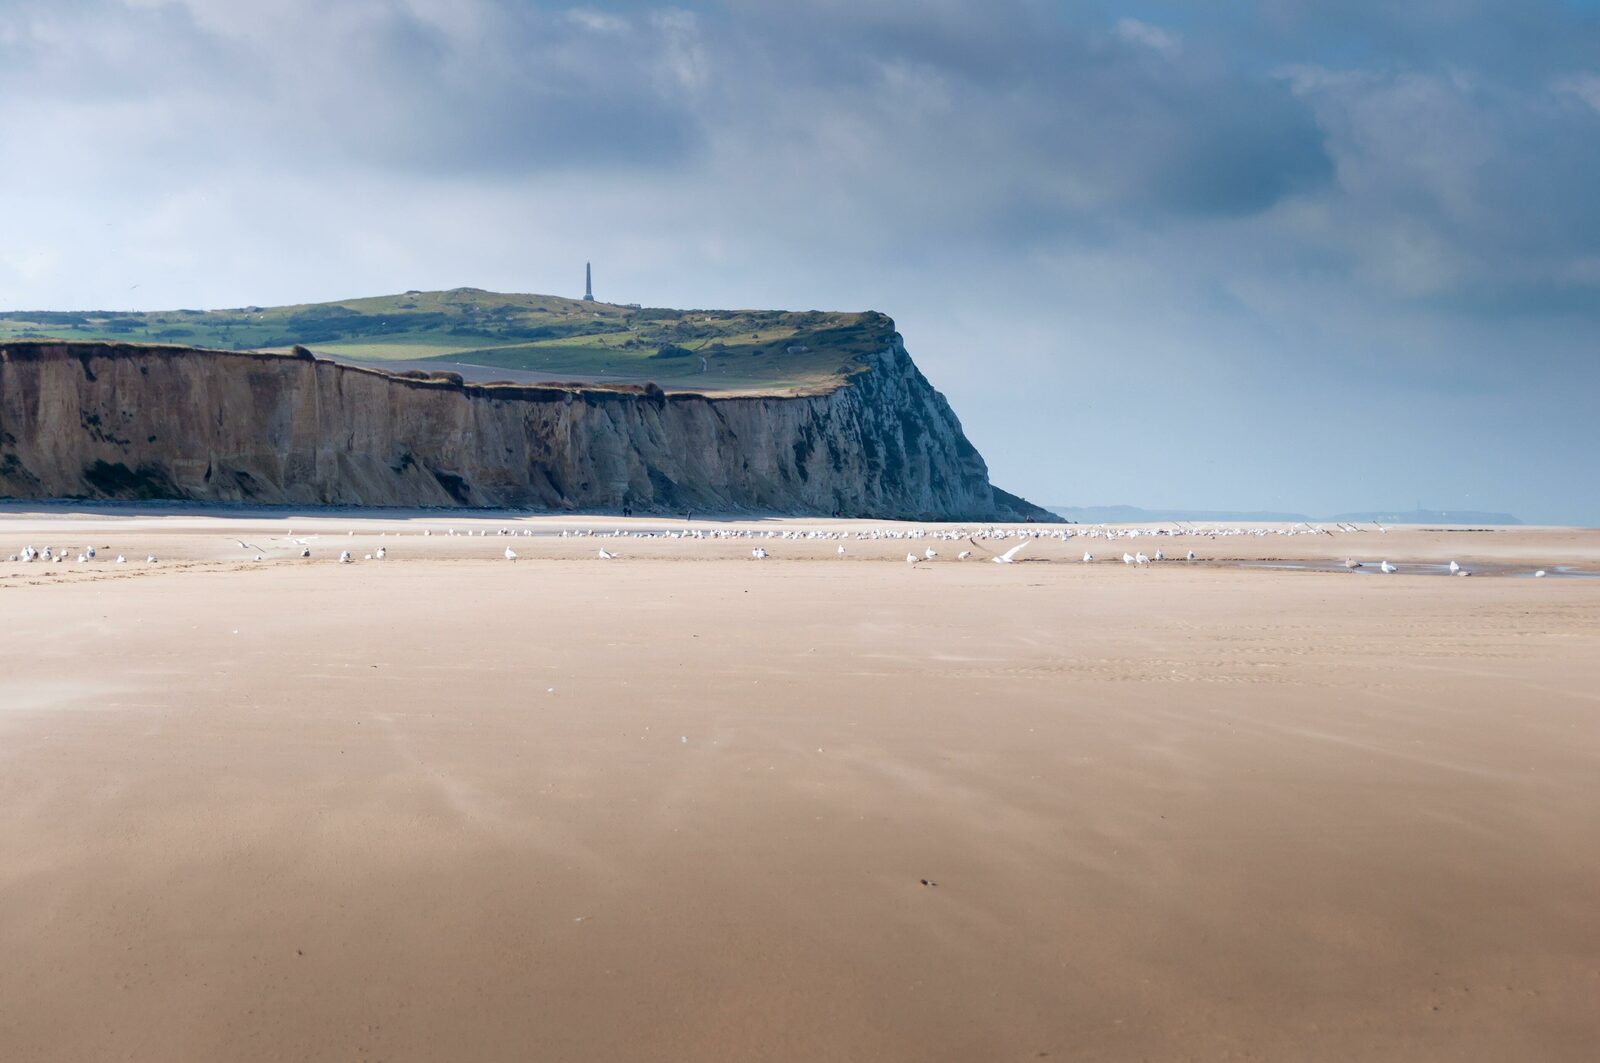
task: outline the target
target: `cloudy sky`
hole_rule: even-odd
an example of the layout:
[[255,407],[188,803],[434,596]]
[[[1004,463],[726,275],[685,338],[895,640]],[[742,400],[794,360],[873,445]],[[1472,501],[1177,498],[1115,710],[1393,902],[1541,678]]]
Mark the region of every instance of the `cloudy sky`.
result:
[[1000,484],[1043,503],[1336,510],[1426,507],[1507,510],[1532,521],[1600,521],[1600,0],[1225,0],[1127,3],[1032,0],[816,0],[565,4],[477,0],[0,0],[0,308],[156,309],[298,302],[452,286],[578,294],[590,258],[600,298],[665,306],[881,309],[894,317],[919,365],[949,397]]

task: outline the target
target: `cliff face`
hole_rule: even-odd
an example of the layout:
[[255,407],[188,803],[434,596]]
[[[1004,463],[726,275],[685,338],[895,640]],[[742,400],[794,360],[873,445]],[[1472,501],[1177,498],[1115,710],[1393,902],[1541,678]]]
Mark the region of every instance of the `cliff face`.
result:
[[485,507],[570,511],[749,512],[979,520],[1043,516],[1043,512],[990,486],[984,461],[964,436],[947,402],[922,378],[897,337],[831,393],[799,397],[715,397],[452,383],[409,379],[300,357],[176,348],[37,342],[0,344],[0,498],[170,499],[306,505]]

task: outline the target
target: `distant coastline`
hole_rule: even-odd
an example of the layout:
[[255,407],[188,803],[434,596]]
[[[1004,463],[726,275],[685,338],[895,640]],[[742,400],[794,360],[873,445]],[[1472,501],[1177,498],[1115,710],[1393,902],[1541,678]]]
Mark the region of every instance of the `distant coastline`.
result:
[[1467,510],[1364,511],[1315,516],[1295,512],[1180,509],[1148,509],[1124,505],[1102,506],[1055,506],[1046,507],[1070,521],[1093,524],[1183,521],[1200,522],[1340,522],[1356,524],[1366,522],[1390,524],[1495,525],[1519,525],[1524,523],[1513,514]]

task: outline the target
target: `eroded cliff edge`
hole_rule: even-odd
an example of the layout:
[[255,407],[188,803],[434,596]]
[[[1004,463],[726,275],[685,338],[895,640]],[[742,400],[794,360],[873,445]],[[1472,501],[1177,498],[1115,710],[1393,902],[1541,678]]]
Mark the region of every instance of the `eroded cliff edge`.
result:
[[576,511],[763,513],[955,520],[1050,519],[1045,512],[990,485],[985,464],[942,395],[925,380],[896,336],[835,389],[817,395],[725,397],[589,388],[477,385],[400,377],[301,356],[133,345],[31,341],[0,344],[0,498],[160,499],[302,505],[473,507]]

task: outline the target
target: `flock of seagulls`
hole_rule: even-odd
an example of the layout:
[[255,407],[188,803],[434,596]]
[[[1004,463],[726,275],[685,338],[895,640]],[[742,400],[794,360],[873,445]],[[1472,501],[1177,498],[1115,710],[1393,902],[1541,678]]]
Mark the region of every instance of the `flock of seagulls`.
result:
[[[700,528],[645,530],[564,529],[558,538],[611,540],[624,539],[752,540],[762,543],[837,541],[835,557],[847,557],[846,541],[862,543],[905,541],[922,547],[906,550],[905,561],[911,567],[930,563],[944,555],[932,544],[961,542],[972,548],[956,551],[954,560],[965,563],[983,552],[995,564],[1017,564],[1020,554],[1036,540],[1068,541],[1073,540],[1150,540],[1148,551],[1141,543],[1129,543],[1119,557],[1125,566],[1142,568],[1170,560],[1161,542],[1174,539],[1203,537],[1210,540],[1235,536],[1333,535],[1327,527],[1307,523],[1278,527],[1206,526],[1178,523],[1170,527],[1147,528],[1092,526],[940,528],[894,527],[850,531],[802,529]],[[11,562],[57,564],[90,564],[98,558],[98,549],[91,544],[78,551],[29,545],[10,557]],[[235,537],[232,541],[255,562],[265,561],[270,553],[285,549],[264,538],[267,547]],[[291,530],[281,541],[302,559],[312,559],[315,535],[296,538]],[[441,535],[488,538],[489,529],[446,529]],[[501,527],[493,533],[498,537],[532,537],[533,529]],[[598,560],[615,560],[622,554],[601,544],[596,548]],[[388,547],[382,544],[362,558],[366,561],[387,559]],[[1469,576],[1473,573],[1452,559],[1445,568],[1454,576]],[[750,551],[751,560],[765,560],[771,556],[765,545],[754,545]],[[1383,559],[1377,569],[1386,575],[1400,572],[1399,566]],[[353,564],[356,558],[349,549],[338,552],[338,563]],[[1366,563],[1347,557],[1342,565],[1352,571],[1363,569]],[[503,548],[504,560],[515,562],[520,555],[509,544]],[[1341,523],[1334,526],[1341,532],[1365,532],[1367,528]],[[1186,563],[1198,561],[1197,551],[1189,547],[1181,556]],[[1091,548],[1081,553],[1081,563],[1094,563],[1097,557]],[[428,527],[419,533],[428,538],[437,533]],[[127,564],[126,556],[118,554],[114,563]],[[148,555],[146,564],[157,565],[157,557]],[[1544,578],[1547,570],[1538,569],[1532,576]],[[1389,529],[1373,525],[1382,534]]]
[[[28,544],[21,552],[9,556],[9,561],[15,563],[27,563],[62,564],[67,562],[72,551],[47,546],[40,550]],[[99,554],[97,548],[91,545],[76,554],[75,561],[79,564],[87,564],[95,560]],[[113,561],[117,564],[127,564],[127,558],[119,553]],[[146,557],[146,564],[157,564],[157,558],[152,554]]]

